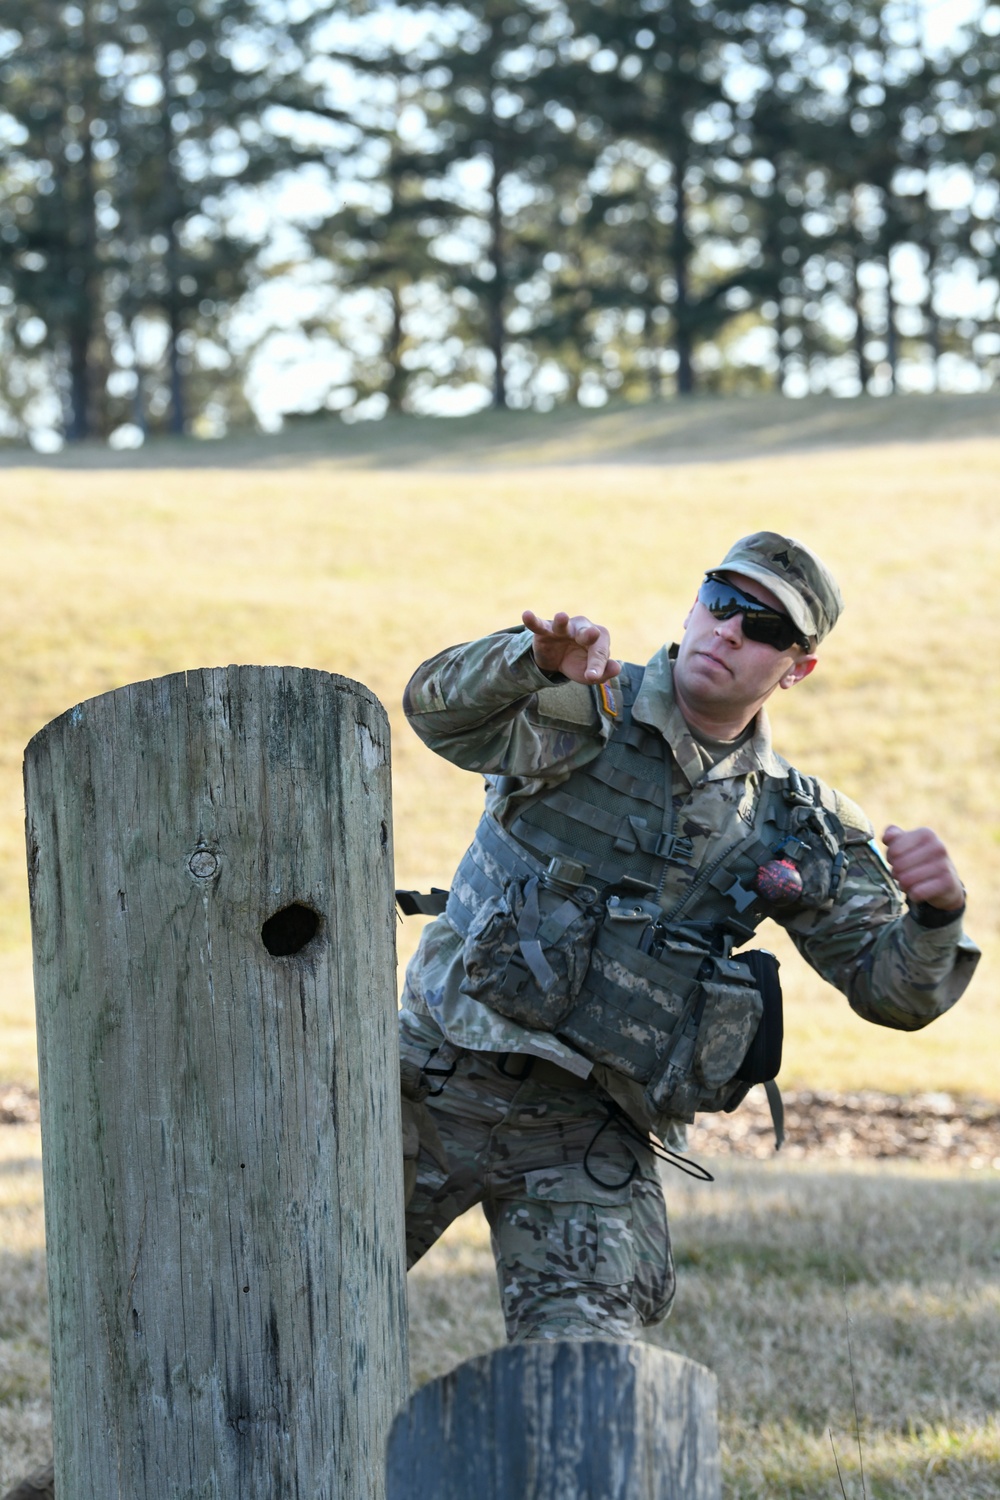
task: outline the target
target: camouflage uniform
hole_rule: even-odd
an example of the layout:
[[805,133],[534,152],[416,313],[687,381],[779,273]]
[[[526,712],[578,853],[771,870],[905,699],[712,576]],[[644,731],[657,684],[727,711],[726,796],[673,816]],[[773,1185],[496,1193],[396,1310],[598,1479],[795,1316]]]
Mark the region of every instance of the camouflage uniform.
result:
[[[414,1101],[455,1064],[455,1073],[410,1116],[409,1167],[417,1182],[407,1217],[411,1264],[458,1213],[481,1199],[490,1220],[509,1337],[631,1335],[667,1309],[674,1283],[665,1216],[652,1160],[622,1124],[622,1111],[642,1132],[651,1128],[670,1145],[683,1142],[683,1124],[667,1116],[650,1117],[638,1086],[607,1067],[594,1064],[553,1035],[519,1026],[463,991],[462,937],[443,916],[427,927],[406,975],[401,1022],[405,1093]],[[593,688],[548,677],[534,662],[531,633],[518,627],[441,653],[419,668],[407,688],[403,706],[416,733],[437,753],[487,779],[487,812],[507,829],[522,809],[599,755],[615,723],[614,684]],[[847,877],[833,907],[775,914],[809,964],[846,995],[857,1013],[877,1024],[914,1030],[948,1009],[965,990],[979,952],[962,933],[961,915],[933,914],[924,926],[906,905],[872,839],[872,828],[859,808],[837,792],[821,786],[822,799],[844,828]],[[675,824],[691,842],[690,859],[671,868],[659,899],[666,911],[728,842],[735,823],[750,821],[763,775],[787,777],[788,764],[774,754],[764,711],[734,747],[698,741],[673,700],[671,651],[664,647],[646,666],[631,718],[662,736],[669,748]],[[618,1180],[603,1167],[604,1155],[634,1172],[627,1186],[601,1190],[592,1179]],[[420,1075],[426,1061],[443,1072]],[[534,1061],[522,1084],[513,1077]],[[590,1174],[597,1151],[603,1166]]]

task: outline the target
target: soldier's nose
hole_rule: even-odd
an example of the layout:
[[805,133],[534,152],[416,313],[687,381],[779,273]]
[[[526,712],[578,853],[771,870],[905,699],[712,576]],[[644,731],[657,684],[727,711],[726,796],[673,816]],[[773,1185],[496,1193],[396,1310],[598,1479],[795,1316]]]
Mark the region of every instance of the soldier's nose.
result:
[[741,644],[743,639],[742,630],[742,616],[738,614],[726,619],[718,621],[715,628],[715,633],[722,638],[736,645]]

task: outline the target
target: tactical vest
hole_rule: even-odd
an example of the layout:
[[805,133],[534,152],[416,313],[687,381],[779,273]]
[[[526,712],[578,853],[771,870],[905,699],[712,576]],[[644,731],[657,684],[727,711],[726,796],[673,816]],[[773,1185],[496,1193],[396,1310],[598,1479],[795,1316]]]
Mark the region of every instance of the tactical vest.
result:
[[632,720],[632,709],[644,669],[627,664],[621,675],[622,711],[602,752],[563,783],[528,800],[507,829],[486,813],[456,873],[444,912],[466,942],[466,990],[492,1008],[529,1028],[551,1031],[585,1055],[643,1084],[651,1110],[689,1119],[697,1110],[733,1109],[758,1077],[746,1076],[765,1002],[759,959],[730,955],[777,906],[758,891],[761,867],[795,867],[795,908],[832,906],[844,878],[843,829],[822,802],[817,784],[790,768],[786,779],[759,772],[757,798],[733,813],[731,835],[697,865],[693,839],[675,830],[672,751],[661,735]]

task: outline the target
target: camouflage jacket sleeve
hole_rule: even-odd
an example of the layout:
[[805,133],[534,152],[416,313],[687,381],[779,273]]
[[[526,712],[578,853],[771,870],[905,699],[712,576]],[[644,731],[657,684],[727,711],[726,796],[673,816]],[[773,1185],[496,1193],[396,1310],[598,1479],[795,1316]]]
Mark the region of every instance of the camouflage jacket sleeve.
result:
[[565,680],[554,682],[537,667],[531,651],[532,633],[522,628],[499,632],[468,644],[449,648],[423,664],[412,677],[404,693],[404,710],[413,729],[432,750],[464,769],[502,776],[532,779],[561,779],[599,753],[608,732],[593,688]]
[[981,955],[977,946],[963,934],[961,914],[947,924],[933,928],[922,926],[907,908],[904,897],[873,842],[871,828],[860,809],[835,792],[837,811],[845,828],[846,880],[832,909],[807,911],[782,921],[796,947],[819,974],[846,995],[853,1009],[867,1021],[902,1030],[918,1030],[950,1008],[966,989]]

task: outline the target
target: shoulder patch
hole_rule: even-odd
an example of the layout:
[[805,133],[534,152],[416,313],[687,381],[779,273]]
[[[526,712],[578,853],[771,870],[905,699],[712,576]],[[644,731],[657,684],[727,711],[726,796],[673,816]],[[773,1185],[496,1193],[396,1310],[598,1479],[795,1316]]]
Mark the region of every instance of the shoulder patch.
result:
[[852,831],[861,835],[864,841],[871,839],[874,833],[873,825],[859,805],[835,789],[834,794],[835,801],[835,812],[848,834]]
[[542,720],[573,729],[590,728],[598,722],[599,717],[593,689],[583,684],[567,681],[540,690],[537,694],[537,715]]
[[619,718],[622,711],[623,701],[618,679],[613,679],[608,682],[599,684],[596,691],[599,704],[602,711],[606,716],[615,719]]

